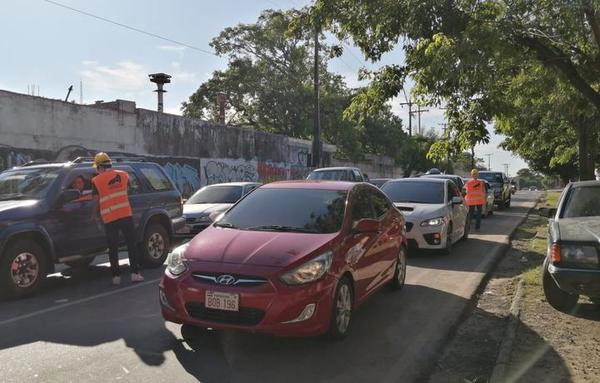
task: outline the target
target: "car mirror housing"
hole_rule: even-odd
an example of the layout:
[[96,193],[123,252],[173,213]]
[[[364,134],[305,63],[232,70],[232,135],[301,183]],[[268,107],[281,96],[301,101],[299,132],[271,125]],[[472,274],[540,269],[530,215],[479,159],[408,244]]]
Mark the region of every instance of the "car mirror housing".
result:
[[538,214],[541,216],[545,217],[550,218],[554,217],[558,209],[554,208],[543,207],[538,209]]
[[371,233],[379,231],[380,225],[378,220],[365,218],[358,221],[353,225],[352,233],[354,234],[365,233]]
[[79,190],[75,189],[66,189],[62,194],[61,198],[62,204],[66,203],[71,202],[80,198],[81,194]]
[[462,197],[454,196],[451,201],[453,205],[463,204],[461,203],[463,203],[463,199]]

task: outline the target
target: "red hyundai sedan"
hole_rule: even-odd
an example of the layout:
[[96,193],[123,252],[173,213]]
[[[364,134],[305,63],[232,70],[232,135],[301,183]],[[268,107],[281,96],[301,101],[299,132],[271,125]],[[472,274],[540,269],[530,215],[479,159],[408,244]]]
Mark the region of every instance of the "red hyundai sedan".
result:
[[353,311],[381,286],[388,285],[398,289],[403,288],[406,272],[406,242],[403,216],[383,193],[373,185],[341,182],[293,181],[273,183],[260,187],[237,203],[214,224],[199,234],[190,242],[175,249],[168,258],[168,265],[160,285],[160,298],[163,316],[167,321],[207,328],[261,332],[279,336],[312,336],[328,332],[334,338],[345,337],[351,324]]

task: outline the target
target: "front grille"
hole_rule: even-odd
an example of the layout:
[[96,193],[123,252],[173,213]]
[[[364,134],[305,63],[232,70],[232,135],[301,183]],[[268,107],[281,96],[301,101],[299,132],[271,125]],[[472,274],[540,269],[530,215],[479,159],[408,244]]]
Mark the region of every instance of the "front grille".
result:
[[191,224],[195,223],[196,222],[196,218],[186,218],[186,223]]
[[410,232],[413,227],[413,223],[411,222],[407,222],[405,223],[406,231],[406,232]]
[[262,320],[265,314],[263,310],[252,308],[248,308],[240,307],[240,310],[237,312],[206,308],[203,303],[192,302],[185,305],[188,314],[193,318],[200,320],[226,324],[241,325],[245,325],[249,326],[256,325]]
[[[225,285],[243,287],[254,287],[263,285],[267,283],[267,279],[260,277],[240,275],[239,274],[217,273],[211,273],[195,272],[191,274],[195,279],[204,283],[221,286]],[[218,277],[223,275],[230,276],[234,278],[234,282],[230,283],[223,284],[218,282]]]

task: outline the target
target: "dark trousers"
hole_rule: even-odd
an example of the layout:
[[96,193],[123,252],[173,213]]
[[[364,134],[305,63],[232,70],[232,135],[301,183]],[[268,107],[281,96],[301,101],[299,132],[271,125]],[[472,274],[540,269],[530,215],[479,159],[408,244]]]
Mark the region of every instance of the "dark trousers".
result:
[[476,224],[476,229],[479,229],[481,225],[482,207],[482,205],[472,205],[470,206],[469,207],[469,212],[471,219],[473,218],[473,214],[475,214]]
[[105,228],[109,250],[109,257],[112,276],[120,276],[118,251],[119,245],[119,231],[123,234],[127,244],[130,269],[131,273],[138,273],[139,270],[136,243],[134,226],[132,217],[125,217],[109,223],[105,224]]

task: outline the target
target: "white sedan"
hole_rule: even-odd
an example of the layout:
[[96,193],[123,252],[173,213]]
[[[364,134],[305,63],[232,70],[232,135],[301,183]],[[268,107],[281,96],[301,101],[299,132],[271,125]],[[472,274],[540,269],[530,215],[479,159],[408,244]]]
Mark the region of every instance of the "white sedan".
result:
[[455,183],[447,179],[425,178],[406,178],[388,181],[382,188],[397,208],[404,214],[406,221],[406,228],[408,243],[411,248],[440,250],[448,255],[451,251],[452,245],[461,239],[469,237],[470,222],[467,208],[464,204],[463,198]]

